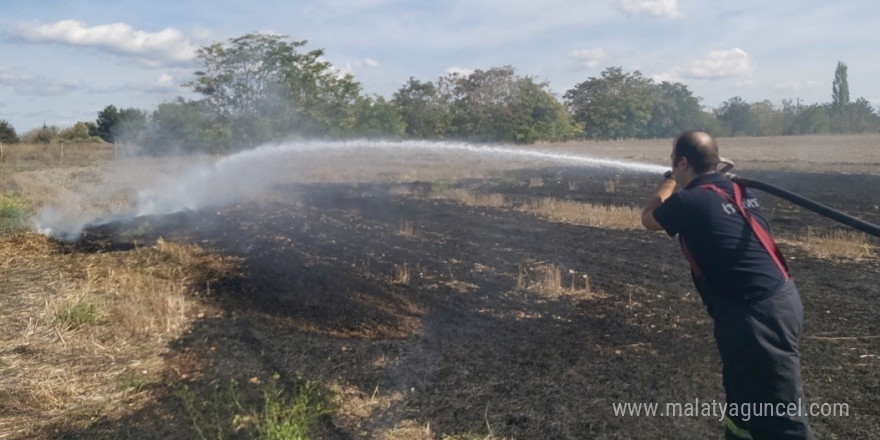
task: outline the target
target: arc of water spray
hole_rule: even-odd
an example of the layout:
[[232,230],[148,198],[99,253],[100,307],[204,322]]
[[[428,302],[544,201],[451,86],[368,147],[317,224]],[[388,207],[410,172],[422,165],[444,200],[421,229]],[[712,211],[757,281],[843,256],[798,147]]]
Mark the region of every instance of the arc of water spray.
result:
[[210,165],[198,165],[179,175],[160,180],[152,187],[138,192],[132,211],[109,219],[93,219],[82,221],[70,221],[57,208],[49,207],[43,209],[31,220],[36,229],[45,234],[68,239],[77,239],[86,226],[103,224],[112,221],[122,221],[145,215],[165,215],[189,209],[194,210],[209,207],[225,206],[265,191],[283,171],[284,163],[299,154],[309,152],[356,150],[395,150],[435,152],[463,153],[521,160],[533,160],[577,166],[596,167],[607,167],[641,173],[661,173],[668,168],[663,166],[573,154],[530,150],[508,146],[490,146],[451,142],[437,142],[349,141],[339,142],[321,141],[270,144],[227,156]]

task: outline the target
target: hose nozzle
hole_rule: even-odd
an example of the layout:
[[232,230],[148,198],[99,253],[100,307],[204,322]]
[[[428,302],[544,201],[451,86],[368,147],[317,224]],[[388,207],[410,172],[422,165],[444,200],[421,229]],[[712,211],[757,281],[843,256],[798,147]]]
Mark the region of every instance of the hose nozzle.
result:
[[722,173],[726,173],[734,167],[734,163],[732,160],[721,157],[719,157],[719,164],[723,165],[718,171]]

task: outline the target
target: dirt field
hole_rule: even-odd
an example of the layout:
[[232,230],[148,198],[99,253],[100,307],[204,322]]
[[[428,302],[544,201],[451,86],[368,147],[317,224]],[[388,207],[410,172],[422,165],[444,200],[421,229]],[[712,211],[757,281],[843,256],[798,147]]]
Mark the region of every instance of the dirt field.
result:
[[[216,270],[183,278],[199,285],[181,332],[168,332],[147,385],[139,386],[134,399],[110,398],[98,409],[37,422],[39,413],[8,405],[0,419],[0,438],[119,439],[199,439],[179,391],[183,385],[206,397],[233,378],[240,384],[262,383],[276,373],[284,380],[317,382],[330,391],[336,409],[321,417],[311,439],[550,439],[721,438],[722,425],[716,417],[621,417],[614,414],[613,403],[645,402],[672,403],[723,401],[719,359],[712,337],[711,323],[689,279],[687,265],[676,242],[663,235],[623,226],[600,227],[548,219],[521,207],[545,198],[638,210],[652,194],[658,177],[612,169],[590,169],[541,164],[469,162],[469,168],[449,160],[423,156],[391,163],[380,155],[332,160],[317,155],[296,165],[301,172],[257,199],[228,206],[89,228],[77,244],[49,241],[41,252],[84,261],[97,255],[123,256],[162,242],[191,244],[237,264],[235,270]],[[848,405],[848,417],[820,416],[810,419],[818,440],[880,437],[880,263],[877,238],[862,238],[864,253],[855,257],[828,256],[803,245],[806,228],[823,233],[838,228],[832,222],[771,196],[759,195],[804,299],[806,319],[801,349],[806,394],[810,403]],[[880,136],[720,140],[724,155],[737,161],[739,174],[778,185],[871,222],[880,223]],[[668,160],[669,140],[545,146],[539,148],[664,164]],[[8,314],[0,354],[5,375],[22,358],[38,355],[39,348],[14,339],[32,327]],[[43,175],[21,174],[8,187],[26,194]],[[14,290],[0,288],[0,310],[17,303]],[[470,204],[447,196],[456,190],[486,197]],[[243,429],[205,438],[250,438]],[[115,165],[82,171],[92,177]],[[25,432],[11,424],[32,423]],[[6,265],[8,280],[17,266]]]

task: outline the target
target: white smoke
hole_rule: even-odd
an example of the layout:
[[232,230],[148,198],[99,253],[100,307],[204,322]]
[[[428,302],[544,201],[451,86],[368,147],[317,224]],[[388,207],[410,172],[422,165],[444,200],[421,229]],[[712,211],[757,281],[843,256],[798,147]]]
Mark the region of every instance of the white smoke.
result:
[[295,164],[304,153],[339,152],[365,153],[371,150],[393,154],[433,153],[458,158],[464,167],[475,157],[492,160],[510,160],[531,164],[538,162],[565,164],[570,166],[607,167],[636,172],[660,174],[668,168],[660,166],[562,153],[556,153],[505,146],[482,146],[464,143],[437,142],[350,141],[346,142],[313,141],[272,144],[229,155],[210,164],[198,164],[181,173],[163,177],[146,189],[136,192],[131,209],[108,218],[84,218],[60,206],[46,206],[31,220],[36,230],[44,234],[69,240],[76,240],[86,226],[150,215],[165,215],[183,211],[225,206],[264,195],[275,184],[290,180],[291,164]]

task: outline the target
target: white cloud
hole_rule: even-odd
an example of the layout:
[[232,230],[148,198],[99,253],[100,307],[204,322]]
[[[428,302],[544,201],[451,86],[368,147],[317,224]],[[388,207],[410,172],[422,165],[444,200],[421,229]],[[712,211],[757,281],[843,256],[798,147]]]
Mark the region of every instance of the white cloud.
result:
[[175,87],[173,76],[167,73],[162,73],[156,82],[157,87],[168,88]]
[[14,89],[16,93],[23,95],[38,96],[54,96],[63,95],[77,90],[83,88],[81,84],[70,82],[59,81],[10,68],[4,66],[0,66],[0,86],[6,86]]
[[745,51],[739,48],[733,48],[728,50],[711,51],[707,57],[701,60],[694,61],[688,72],[689,76],[696,78],[702,78],[711,79],[732,76],[736,76],[749,75],[754,70],[749,56]]
[[347,74],[353,74],[357,71],[362,71],[365,69],[370,69],[379,67],[380,63],[372,58],[366,57],[365,58],[352,61],[348,62],[342,69],[338,69],[342,75]]
[[670,18],[678,18],[682,15],[678,9],[677,0],[621,0],[621,6],[625,12],[636,15],[641,15],[664,16]]
[[650,76],[653,81],[657,83],[668,82],[682,82],[683,80],[680,74],[680,67],[676,67],[670,70],[670,71]]
[[85,23],[73,20],[63,20],[52,24],[44,24],[33,22],[19,24],[12,34],[28,42],[37,43],[57,43],[78,46],[93,47],[119,54],[137,57],[146,62],[153,64],[188,62],[194,58],[197,47],[177,29],[169,28],[153,33],[135,29],[130,25],[123,23],[116,23],[89,27]]
[[712,80],[731,77],[741,77],[750,76],[755,69],[748,54],[740,48],[733,48],[728,50],[710,51],[706,57],[693,61],[685,66],[675,66],[666,72],[652,76],[656,82],[667,81],[678,82],[688,79],[695,79]]
[[595,48],[593,49],[586,49],[576,50],[569,53],[568,57],[575,60],[580,63],[592,68],[596,67],[600,63],[606,59],[606,52],[601,48]]
[[466,68],[462,67],[455,66],[445,69],[446,75],[457,75],[461,76],[466,77],[474,73],[473,69]]

